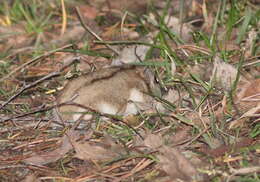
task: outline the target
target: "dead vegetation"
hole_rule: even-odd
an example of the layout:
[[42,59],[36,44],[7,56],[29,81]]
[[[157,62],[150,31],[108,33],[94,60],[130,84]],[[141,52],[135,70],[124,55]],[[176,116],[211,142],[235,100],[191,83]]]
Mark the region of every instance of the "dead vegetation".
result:
[[[0,181],[21,181],[25,182],[48,181],[69,181],[73,182],[100,181],[158,181],[162,182],[175,181],[245,181],[256,182],[260,180],[260,139],[260,123],[259,32],[259,0],[239,1],[187,0],[152,1],[138,0],[127,1],[115,0],[69,1],[11,0],[0,2],[0,177]],[[125,78],[125,83],[132,83],[130,77],[139,80],[149,88],[142,89],[146,96],[153,97],[153,102],[128,102],[139,106],[135,113],[107,113],[97,107],[80,103],[84,96],[72,103],[73,99],[59,99],[65,83],[70,82],[71,89],[80,90],[79,80],[83,78],[82,85],[96,83],[100,80],[113,79],[118,70],[124,72],[120,66],[125,65],[134,69],[145,68],[150,72],[142,72],[141,78],[136,72]],[[53,109],[67,107],[66,111],[78,114],[82,114],[71,122],[65,118],[53,116]],[[124,90],[110,81],[103,81],[111,87],[87,87],[96,92],[95,88],[101,88],[110,92],[109,97]],[[110,65],[117,66],[113,72],[105,73]],[[84,114],[92,114],[91,120],[84,121]],[[76,107],[84,110],[72,110]]]

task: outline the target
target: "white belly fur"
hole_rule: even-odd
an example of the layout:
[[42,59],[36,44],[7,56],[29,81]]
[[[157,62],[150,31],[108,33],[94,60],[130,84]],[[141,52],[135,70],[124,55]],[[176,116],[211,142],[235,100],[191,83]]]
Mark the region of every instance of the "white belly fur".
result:
[[132,88],[134,89],[131,89],[130,94],[130,98],[129,96],[128,102],[126,106],[125,113],[124,111],[125,115],[136,114],[138,113],[138,108],[137,103],[140,103],[145,101],[143,93],[136,89],[137,88]]

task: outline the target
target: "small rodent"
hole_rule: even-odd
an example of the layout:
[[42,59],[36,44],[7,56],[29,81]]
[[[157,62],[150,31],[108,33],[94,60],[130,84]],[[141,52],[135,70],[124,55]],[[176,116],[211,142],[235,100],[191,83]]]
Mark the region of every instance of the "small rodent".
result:
[[[57,104],[65,103],[73,99],[73,103],[85,106],[101,113],[110,114],[127,115],[132,114],[136,114],[141,107],[151,107],[151,97],[145,94],[149,92],[149,85],[144,75],[144,69],[134,66],[126,66],[116,66],[105,68],[83,75],[68,82],[68,83],[57,98]],[[81,117],[86,120],[91,119],[92,116],[89,114],[85,114],[82,117],[82,112],[86,112],[86,108],[74,105],[66,105],[66,104],[55,109],[55,114],[59,114],[63,121],[71,121],[73,122],[77,120]]]

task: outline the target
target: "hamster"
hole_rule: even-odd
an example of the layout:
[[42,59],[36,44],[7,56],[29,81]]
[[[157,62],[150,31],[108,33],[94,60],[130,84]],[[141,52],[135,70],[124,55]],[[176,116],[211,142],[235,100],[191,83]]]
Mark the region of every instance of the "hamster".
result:
[[58,115],[64,121],[68,121],[72,122],[76,121],[80,118],[88,121],[92,116],[87,109],[88,108],[95,111],[106,114],[126,115],[137,114],[139,110],[146,109],[151,107],[151,97],[146,94],[149,92],[149,85],[144,75],[144,69],[134,66],[126,66],[114,66],[106,68],[103,68],[94,72],[82,75],[79,77],[69,81],[57,99],[57,104],[64,103],[70,101],[75,104],[63,105],[59,107],[55,108],[55,115]]

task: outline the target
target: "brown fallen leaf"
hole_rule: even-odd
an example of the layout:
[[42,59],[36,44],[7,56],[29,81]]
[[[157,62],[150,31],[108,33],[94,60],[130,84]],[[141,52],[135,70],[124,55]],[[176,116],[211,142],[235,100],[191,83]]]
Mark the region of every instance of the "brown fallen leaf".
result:
[[177,34],[177,35],[181,37],[181,39],[185,41],[185,42],[189,42],[192,38],[192,34],[191,34],[193,30],[191,28],[188,24],[181,24],[181,22],[178,18],[171,16],[167,16],[165,19],[167,23],[167,25],[171,30],[172,31]]
[[110,160],[116,157],[118,157],[125,154],[125,150],[120,145],[115,143],[112,139],[111,137],[107,136],[98,142],[86,141],[74,141],[73,144],[74,148],[76,152],[75,157],[84,160],[99,160],[97,161],[104,160]]
[[162,139],[161,135],[157,134],[157,135],[150,133],[148,135],[147,133],[145,140],[144,139],[144,144],[145,146],[153,149],[156,150],[163,146],[163,137]]
[[[237,78],[238,72],[237,68],[235,67],[231,64],[224,62],[218,55],[216,56],[215,56],[212,63],[208,62],[201,63],[196,65],[189,68],[188,69],[190,74],[199,76],[200,79],[207,82],[211,81],[214,86],[219,89],[221,89],[225,91],[230,91],[233,85]],[[248,80],[242,75],[238,78],[238,86],[240,85],[247,84]]]
[[33,37],[26,33],[22,26],[18,25],[12,25],[14,26],[3,27],[5,26],[0,26],[0,33],[1,37],[0,46],[0,51],[4,52],[10,50],[8,49],[13,49],[10,51],[14,52],[14,49],[17,49],[26,47],[30,46],[33,40]]
[[199,178],[199,176],[196,170],[190,161],[184,157],[184,156],[181,152],[176,149],[172,147],[169,147],[163,144],[163,138],[159,135],[152,134],[148,134],[144,140],[144,144],[145,146],[159,151],[159,154],[155,156],[157,156],[159,160],[159,164],[160,168],[170,176],[172,180],[179,179],[189,181]]
[[47,50],[51,48],[55,45],[56,47],[60,47],[72,41],[75,42],[82,39],[82,38],[86,32],[84,28],[80,25],[75,23],[76,24],[72,27],[69,27],[66,31],[62,36],[55,37],[51,39],[48,39],[52,41],[47,41],[43,46],[43,48],[47,49]]
[[170,148],[165,146],[159,149],[160,153],[157,157],[158,157],[160,161],[159,164],[166,173],[173,179],[181,179],[186,181],[190,181],[195,178],[197,178],[198,173],[197,172],[196,170],[189,160],[186,159],[181,153],[181,152],[173,148]]
[[237,70],[237,69],[230,64],[226,63],[223,61],[222,61],[220,57],[216,56],[214,59],[213,71],[211,77],[211,81],[213,82],[215,86],[219,88],[223,88],[224,90],[228,91],[231,89],[232,85],[236,79],[238,71]]
[[126,0],[114,0],[112,1],[105,1],[109,3],[104,4],[109,6],[108,7],[110,11],[119,12],[129,11],[130,12],[139,15],[144,14],[147,8],[148,2],[147,0],[141,0],[143,1],[137,0],[130,0],[132,1]]
[[37,153],[33,153],[32,156],[24,160],[25,163],[35,165],[44,165],[49,163],[54,162],[58,160],[64,156],[67,152],[73,148],[71,144],[71,141],[76,140],[79,136],[79,132],[78,132],[74,130],[70,130],[69,132],[60,139],[61,146],[58,148],[50,152]]
[[224,144],[215,149],[202,148],[201,151],[202,152],[206,154],[207,155],[214,157],[219,157],[225,155],[225,154],[230,152],[234,150],[235,150],[235,151],[240,149],[241,148],[249,146],[254,142],[254,140],[250,138],[245,138],[240,141],[239,141],[232,145],[224,145]]
[[127,64],[132,63],[139,62],[145,59],[146,53],[148,52],[149,48],[148,46],[142,45],[137,45],[133,46],[128,46],[122,49],[122,51],[120,51],[120,55],[114,59],[113,58],[112,65],[116,65]]
[[89,19],[93,20],[97,17],[98,13],[98,10],[94,7],[87,5],[81,5],[79,8],[82,13],[83,17]]
[[260,101],[260,79],[255,79],[257,80],[253,80],[249,83],[244,84],[239,86],[238,88],[239,92],[237,93],[236,100],[236,104],[238,104],[240,109],[246,110],[249,108],[255,107],[255,106],[259,105]]
[[[260,116],[260,105],[259,105],[256,107],[252,108],[248,111],[242,115],[242,116],[235,120],[230,123],[229,128],[229,129],[233,129],[243,125],[245,123],[246,119],[247,118],[254,117],[259,118]],[[259,122],[259,119],[258,120]]]
[[177,129],[177,130],[176,134],[171,137],[170,139],[170,143],[172,143],[174,145],[182,142],[183,141],[184,141],[190,138],[190,134],[191,128],[190,126],[184,126],[184,128],[181,128]]
[[24,180],[21,181],[23,182],[40,182],[40,179],[37,179],[37,176],[33,173],[28,175],[27,175]]
[[252,56],[253,51],[254,47],[254,43],[256,40],[258,36],[257,30],[253,28],[254,29],[252,29],[248,32],[248,36],[246,40],[244,50],[245,48],[245,58],[250,58],[248,57]]
[[242,114],[239,118],[231,122],[229,127],[230,129],[239,127],[239,126],[243,125],[246,120],[246,118],[259,118],[260,114],[260,79],[256,79],[247,84],[239,85],[238,89],[239,91],[236,96],[235,98],[235,102],[236,106]]

